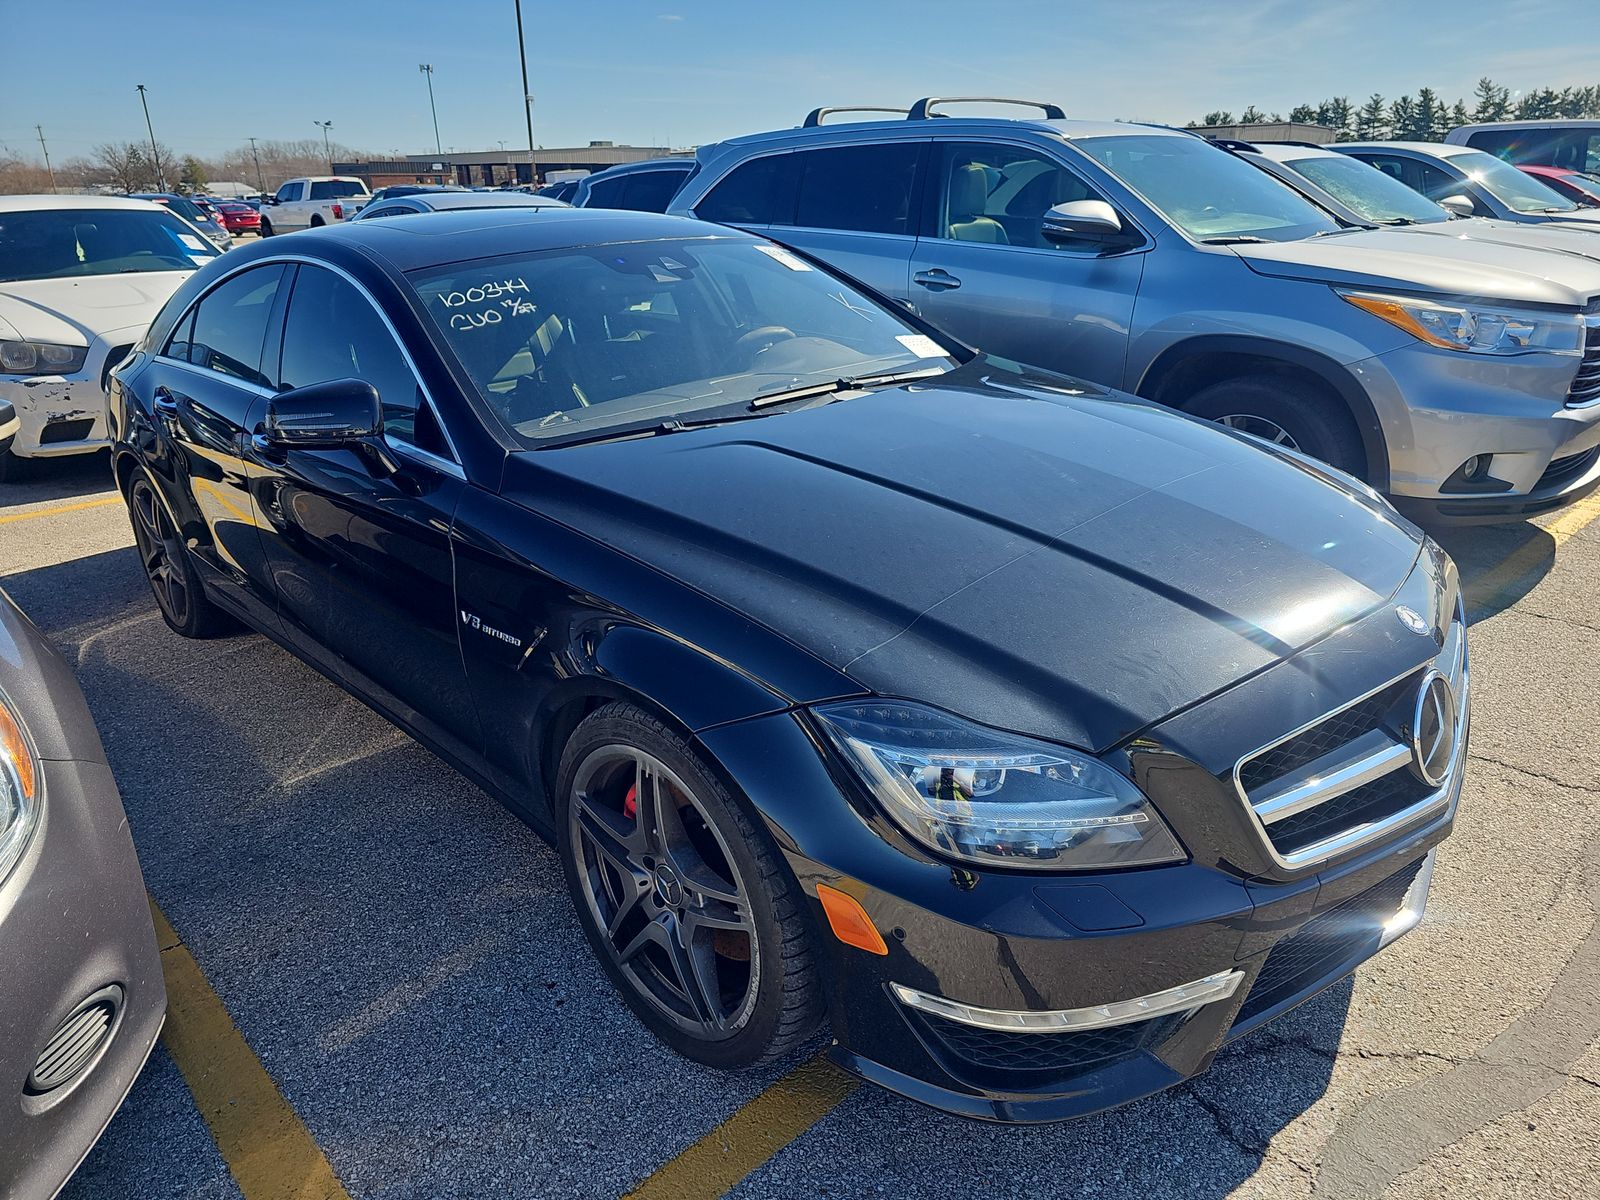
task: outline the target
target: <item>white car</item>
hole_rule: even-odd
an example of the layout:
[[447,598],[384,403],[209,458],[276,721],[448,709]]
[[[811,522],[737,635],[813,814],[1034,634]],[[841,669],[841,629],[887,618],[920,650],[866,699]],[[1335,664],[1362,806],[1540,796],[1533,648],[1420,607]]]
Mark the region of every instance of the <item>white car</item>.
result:
[[0,449],[0,482],[13,472],[18,460],[92,452],[107,446],[104,387],[108,373],[131,349],[161,307],[192,271],[221,253],[193,227],[153,202],[97,196],[0,196],[0,444],[7,440],[6,404],[15,410],[16,428],[9,447]]
[[261,212],[260,233],[263,237],[339,223],[352,217],[372,198],[367,185],[360,177],[325,176],[291,179],[282,184],[274,195],[265,199]]

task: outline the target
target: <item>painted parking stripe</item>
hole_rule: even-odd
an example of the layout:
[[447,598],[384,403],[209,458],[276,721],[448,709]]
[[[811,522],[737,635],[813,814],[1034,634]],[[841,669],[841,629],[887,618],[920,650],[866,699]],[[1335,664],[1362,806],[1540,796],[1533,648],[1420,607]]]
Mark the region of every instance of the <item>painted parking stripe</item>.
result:
[[121,496],[109,496],[98,499],[54,506],[15,513],[0,515],[0,525],[34,519],[60,515],[122,503]]
[[717,1200],[829,1113],[858,1088],[860,1082],[817,1055],[775,1082],[702,1138],[662,1166],[630,1193],[625,1200]]
[[162,1040],[182,1074],[199,1111],[244,1200],[351,1200],[317,1144],[234,1024],[222,1002],[152,897],[150,905],[160,949],[168,999],[168,1012]]

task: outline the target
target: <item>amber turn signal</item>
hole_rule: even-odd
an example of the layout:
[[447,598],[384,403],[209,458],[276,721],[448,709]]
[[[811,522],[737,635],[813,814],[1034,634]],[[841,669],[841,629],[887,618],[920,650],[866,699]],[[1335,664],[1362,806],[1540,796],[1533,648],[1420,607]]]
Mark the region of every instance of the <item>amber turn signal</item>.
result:
[[824,884],[818,884],[817,893],[833,933],[841,942],[877,955],[888,955],[888,948],[883,938],[860,903],[856,899],[837,889]]
[[36,782],[33,761],[18,726],[4,705],[0,703],[0,754],[9,760],[16,774],[24,799],[34,798]]

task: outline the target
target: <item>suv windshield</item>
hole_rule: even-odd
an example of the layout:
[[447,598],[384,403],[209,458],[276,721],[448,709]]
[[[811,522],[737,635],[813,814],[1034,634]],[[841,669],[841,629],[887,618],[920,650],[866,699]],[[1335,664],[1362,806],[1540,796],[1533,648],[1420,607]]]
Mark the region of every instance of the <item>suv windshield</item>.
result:
[[570,248],[454,264],[410,275],[424,307],[491,407],[528,447],[679,421],[689,422],[745,413],[756,399],[851,378],[938,372],[951,368],[954,353],[856,289],[779,246],[751,239],[693,239]]
[[1333,220],[1282,182],[1197,137],[1162,135],[1128,135],[1091,138],[1073,142],[1190,236],[1199,241],[1257,240],[1292,241],[1341,228]]
[[1516,212],[1528,214],[1576,211],[1579,206],[1563,198],[1560,194],[1513,166],[1485,152],[1473,150],[1449,157],[1449,162]]
[[334,180],[312,182],[310,196],[311,200],[318,200],[354,197],[366,197],[367,193],[363,184],[358,181]]
[[60,209],[0,213],[0,282],[107,274],[191,270],[215,257],[220,252],[179,220],[163,211]]
[[1366,219],[1383,224],[1406,223],[1436,223],[1451,219],[1448,212],[1400,181],[1362,161],[1343,155],[1330,154],[1283,160],[1284,165],[1304,176]]

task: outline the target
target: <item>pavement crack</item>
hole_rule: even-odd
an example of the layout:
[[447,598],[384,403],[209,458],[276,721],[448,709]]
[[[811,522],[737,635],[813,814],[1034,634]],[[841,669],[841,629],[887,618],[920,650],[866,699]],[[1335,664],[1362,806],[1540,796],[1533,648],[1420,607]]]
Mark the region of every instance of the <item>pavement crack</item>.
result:
[[1535,770],[1489,755],[1474,751],[1468,754],[1470,759],[1494,765],[1524,776],[1553,784],[1568,790],[1600,795],[1600,785],[1574,782],[1551,773]]
[[1532,617],[1537,619],[1566,625],[1588,631],[1600,633],[1600,625],[1568,616],[1535,611],[1530,609],[1517,609],[1517,615]]
[[1223,1138],[1247,1155],[1258,1161],[1266,1156],[1268,1147],[1264,1145],[1255,1145],[1236,1129],[1228,1119],[1221,1106],[1206,1097],[1198,1088],[1190,1087],[1187,1092],[1209,1116]]

